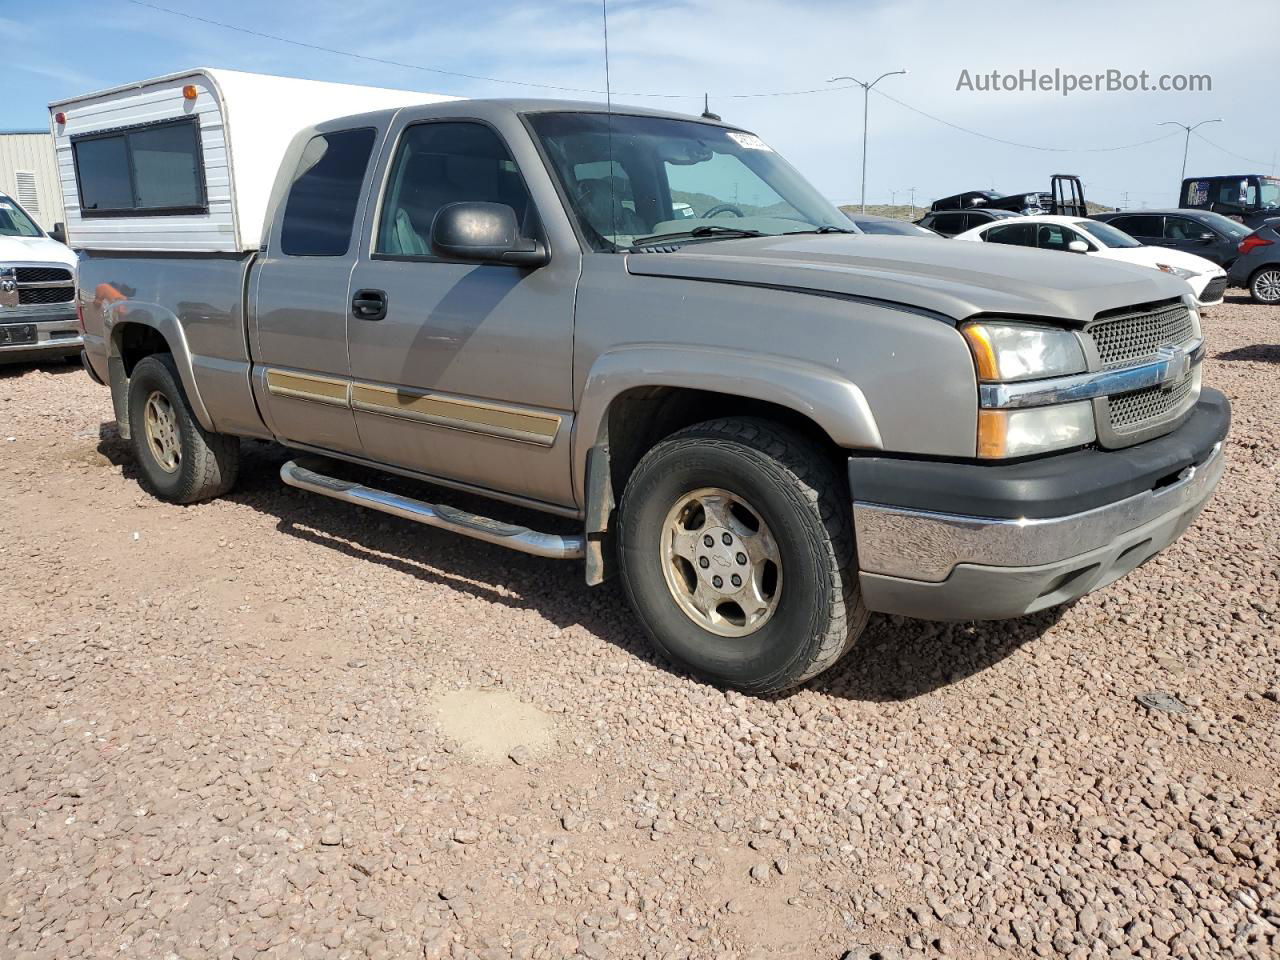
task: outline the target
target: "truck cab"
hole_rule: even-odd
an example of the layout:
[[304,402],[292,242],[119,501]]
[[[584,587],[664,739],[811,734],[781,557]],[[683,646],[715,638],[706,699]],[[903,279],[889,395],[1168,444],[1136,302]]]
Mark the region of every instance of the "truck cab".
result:
[[1212,211],[1231,218],[1251,227],[1256,227],[1280,216],[1280,178],[1257,174],[1231,175],[1189,178],[1182,181],[1179,208]]

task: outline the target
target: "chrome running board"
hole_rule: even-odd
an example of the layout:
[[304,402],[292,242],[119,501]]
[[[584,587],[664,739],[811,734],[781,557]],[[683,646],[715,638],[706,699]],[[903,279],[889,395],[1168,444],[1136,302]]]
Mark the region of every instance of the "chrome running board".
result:
[[553,559],[577,559],[585,556],[585,535],[570,536],[533,531],[525,527],[504,523],[443,505],[433,504],[318,473],[291,460],[282,465],[280,475],[285,484],[325,496],[533,555]]

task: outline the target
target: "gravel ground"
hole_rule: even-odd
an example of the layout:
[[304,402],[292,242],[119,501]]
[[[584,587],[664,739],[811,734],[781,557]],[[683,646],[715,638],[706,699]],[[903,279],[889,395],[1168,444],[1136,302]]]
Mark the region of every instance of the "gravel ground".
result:
[[[1280,310],[1233,302],[1210,313],[1207,379],[1236,402],[1229,470],[1213,503],[1177,545],[1123,581],[1064,610],[1011,623],[949,626],[878,617],[843,665],[790,697],[752,700],[684,677],[650,654],[615,585],[586,589],[577,566],[527,558],[287,489],[275,477],[281,450],[251,444],[241,487],[222,501],[184,508],[155,501],[139,488],[106,394],[73,366],[0,371],[0,645],[0,957],[123,957],[746,958],[1276,957],[1280,951],[1280,607],[1279,465]],[[1168,691],[1190,708],[1179,716],[1143,708],[1136,694]]]

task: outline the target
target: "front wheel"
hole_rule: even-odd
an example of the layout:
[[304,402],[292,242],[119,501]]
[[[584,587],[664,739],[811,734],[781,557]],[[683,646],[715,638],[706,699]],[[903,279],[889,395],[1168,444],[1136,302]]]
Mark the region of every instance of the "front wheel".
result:
[[1252,278],[1250,284],[1250,293],[1255,302],[1271,305],[1280,303],[1280,268],[1266,267],[1256,273]]
[[767,420],[734,418],[703,422],[674,434],[649,450],[626,485],[619,515],[620,566],[628,597],[658,650],[714,682],[756,693],[778,692],[796,685],[834,664],[862,631],[868,616],[858,590],[847,485],[824,450],[804,436]]

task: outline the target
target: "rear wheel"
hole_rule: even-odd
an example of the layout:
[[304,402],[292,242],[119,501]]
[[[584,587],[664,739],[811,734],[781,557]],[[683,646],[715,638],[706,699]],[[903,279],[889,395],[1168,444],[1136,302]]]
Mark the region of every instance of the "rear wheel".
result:
[[1266,267],[1255,273],[1250,282],[1250,292],[1253,299],[1257,302],[1270,305],[1280,303],[1280,268],[1272,267]]
[[706,422],[687,428],[656,445],[639,463],[624,491],[619,518],[620,564],[627,595],[658,650],[714,682],[757,693],[779,692],[800,683],[835,663],[865,626],[867,615],[858,592],[847,485],[826,453],[802,435],[765,420],[733,418]]
[[206,431],[192,415],[172,357],[166,353],[144,357],[135,367],[129,381],[128,412],[132,449],[146,486],[161,499],[184,504],[218,496],[230,489],[238,474],[239,442],[237,438]]

